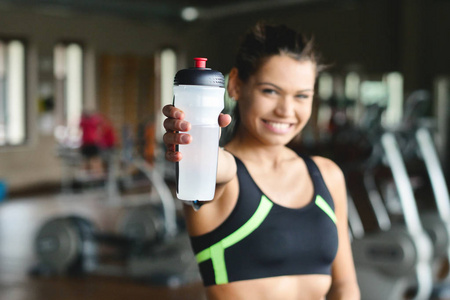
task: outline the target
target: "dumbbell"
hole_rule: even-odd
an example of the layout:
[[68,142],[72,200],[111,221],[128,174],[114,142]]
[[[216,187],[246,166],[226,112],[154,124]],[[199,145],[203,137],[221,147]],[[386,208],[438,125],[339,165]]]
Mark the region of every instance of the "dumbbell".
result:
[[39,263],[36,267],[31,270],[32,274],[45,274],[45,275],[66,273],[75,275],[94,271],[98,265],[98,246],[95,240],[94,225],[85,218],[77,216],[66,216],[64,217],[56,217],[45,222],[38,231],[34,243],[35,253]]
[[102,256],[101,247],[108,247],[115,250],[115,259],[127,260],[130,256],[142,251],[138,249],[151,247],[162,240],[165,231],[163,215],[150,206],[133,208],[126,212],[119,224],[118,233],[101,232],[95,228],[94,224],[82,216],[62,216],[53,218],[44,223],[37,232],[34,243],[35,252],[39,263],[30,273],[38,275],[49,274],[74,274],[91,273],[99,270]]

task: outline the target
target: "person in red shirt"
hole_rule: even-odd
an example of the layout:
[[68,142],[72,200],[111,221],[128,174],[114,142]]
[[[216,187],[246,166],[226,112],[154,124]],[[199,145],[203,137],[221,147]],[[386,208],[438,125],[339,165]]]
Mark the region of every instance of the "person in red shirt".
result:
[[80,128],[82,132],[80,152],[84,160],[84,169],[92,175],[96,175],[100,176],[104,174],[103,163],[100,155],[101,147],[101,130],[102,118],[99,114],[95,113],[87,112],[83,112],[80,122]]
[[116,144],[116,136],[114,127],[112,122],[107,117],[103,116],[100,126],[99,130],[100,140],[100,150],[103,161],[105,171],[108,170],[112,161],[114,151]]

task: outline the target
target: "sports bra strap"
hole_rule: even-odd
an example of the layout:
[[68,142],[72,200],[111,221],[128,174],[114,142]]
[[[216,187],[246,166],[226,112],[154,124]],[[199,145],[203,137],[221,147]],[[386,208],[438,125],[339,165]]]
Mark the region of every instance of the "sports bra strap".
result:
[[319,168],[312,158],[308,156],[300,154],[299,155],[304,161],[307,167],[311,177],[314,183],[315,193],[316,195],[320,195],[325,199],[329,199],[331,200],[327,201],[328,205],[332,207],[334,210],[334,202],[332,201],[332,197],[327,186],[326,185],[322,175]]

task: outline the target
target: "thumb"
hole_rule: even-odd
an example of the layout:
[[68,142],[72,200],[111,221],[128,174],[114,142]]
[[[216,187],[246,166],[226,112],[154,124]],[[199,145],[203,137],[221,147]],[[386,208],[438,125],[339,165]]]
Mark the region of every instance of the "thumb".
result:
[[220,127],[226,127],[230,124],[232,119],[230,115],[229,114],[225,114],[221,113],[219,116],[218,121]]

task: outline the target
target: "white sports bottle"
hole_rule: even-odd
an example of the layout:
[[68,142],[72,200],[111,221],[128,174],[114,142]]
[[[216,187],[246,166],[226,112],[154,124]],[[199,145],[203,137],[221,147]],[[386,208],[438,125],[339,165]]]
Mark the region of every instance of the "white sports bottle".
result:
[[208,201],[214,198],[216,182],[220,129],[218,123],[218,117],[224,106],[224,76],[219,72],[206,67],[206,58],[195,58],[195,67],[178,71],[174,80],[174,106],[182,110],[185,115],[185,120],[191,124],[191,130],[187,132],[191,137],[191,143],[186,145],[178,145],[178,149],[182,154],[182,160],[176,164],[177,184],[177,197],[182,200],[199,201]]

